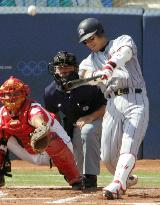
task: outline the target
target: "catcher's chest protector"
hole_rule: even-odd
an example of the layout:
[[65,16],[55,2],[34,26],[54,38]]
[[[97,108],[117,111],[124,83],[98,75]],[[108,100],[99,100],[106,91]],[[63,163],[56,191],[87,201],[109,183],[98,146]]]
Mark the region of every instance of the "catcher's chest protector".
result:
[[16,136],[22,143],[24,147],[30,142],[29,134],[35,129],[30,125],[29,126],[28,119],[28,113],[31,103],[31,101],[29,100],[27,100],[26,103],[21,111],[21,114],[17,117],[19,118],[11,118],[9,114],[7,116],[7,111],[3,106],[1,110],[0,109],[1,120],[0,125],[3,129],[5,133],[5,135],[8,139],[11,136]]

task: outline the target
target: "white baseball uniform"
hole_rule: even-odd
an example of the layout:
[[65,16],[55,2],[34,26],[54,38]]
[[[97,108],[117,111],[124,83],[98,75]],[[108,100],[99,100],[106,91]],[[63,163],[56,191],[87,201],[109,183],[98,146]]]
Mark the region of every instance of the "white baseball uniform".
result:
[[[101,158],[105,163],[109,171],[114,174],[116,169],[117,163],[121,154],[132,154],[136,159],[138,150],[143,139],[147,128],[149,116],[149,106],[148,99],[146,93],[146,89],[140,66],[137,57],[137,51],[136,46],[131,37],[127,35],[122,35],[116,39],[109,42],[104,51],[93,52],[85,59],[81,63],[79,69],[80,70],[79,74],[81,75],[82,71],[85,70],[94,72],[103,68],[116,52],[121,52],[121,48],[125,47],[129,47],[131,50],[131,57],[128,62],[124,62],[124,64],[118,59],[122,66],[117,66],[113,68],[113,72],[111,76],[105,84],[101,83],[99,84],[103,93],[108,100],[105,114],[103,120],[102,128],[101,149]],[[113,93],[119,89],[128,88],[129,92],[128,94],[116,95]],[[136,93],[135,89],[141,89],[141,93]],[[132,156],[132,165],[136,162],[135,161]],[[133,166],[131,166],[130,172],[132,170]]]

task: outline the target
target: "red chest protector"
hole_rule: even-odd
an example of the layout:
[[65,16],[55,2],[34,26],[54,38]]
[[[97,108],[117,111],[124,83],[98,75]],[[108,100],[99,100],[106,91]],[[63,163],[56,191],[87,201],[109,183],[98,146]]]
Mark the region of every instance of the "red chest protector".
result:
[[11,118],[4,106],[1,109],[1,120],[0,127],[2,128],[3,132],[3,137],[4,135],[7,139],[11,136],[14,136],[20,141],[21,145],[29,151],[29,152],[34,153],[30,145],[30,139],[29,135],[34,129],[28,122],[28,112],[30,108],[31,104],[35,101],[27,99],[24,106],[23,107],[20,114],[17,118]]

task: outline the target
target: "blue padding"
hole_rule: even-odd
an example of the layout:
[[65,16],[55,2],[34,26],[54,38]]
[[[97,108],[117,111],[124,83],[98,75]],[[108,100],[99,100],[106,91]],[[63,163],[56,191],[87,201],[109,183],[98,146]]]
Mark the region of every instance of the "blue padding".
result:
[[147,10],[144,14],[144,26],[143,47],[143,67],[144,75],[146,82],[150,104],[150,120],[149,125],[143,146],[144,147],[143,152],[144,158],[160,158],[160,50],[160,11],[156,10]]
[[[0,13],[0,23],[1,27],[0,36],[0,72],[1,70],[0,79],[0,84],[11,75],[13,75],[23,80],[31,86],[32,92],[32,96],[43,104],[43,92],[45,87],[51,80],[51,76],[48,74],[47,67],[48,62],[52,55],[55,55],[58,50],[66,50],[75,53],[79,61],[90,53],[83,45],[78,43],[77,27],[80,21],[88,17],[96,17],[103,23],[107,34],[110,38],[115,38],[123,34],[128,34],[133,37],[138,47],[139,54],[139,58],[142,64],[142,18],[143,10],[139,9],[105,9],[99,10],[99,14],[97,9],[87,9],[89,13],[85,13],[80,10],[73,10],[70,8],[66,9],[50,9],[42,11],[38,9],[38,14],[34,17],[27,15],[25,9],[14,10],[12,8],[5,11],[0,9],[3,14]],[[22,12],[19,15],[18,11]]]
[[112,0],[101,0],[102,5],[105,7],[112,7]]

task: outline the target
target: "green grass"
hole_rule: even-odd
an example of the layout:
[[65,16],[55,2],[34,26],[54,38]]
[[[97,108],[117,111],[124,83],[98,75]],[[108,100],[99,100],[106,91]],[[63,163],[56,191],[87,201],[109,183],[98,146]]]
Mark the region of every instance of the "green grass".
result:
[[[40,185],[47,186],[63,186],[68,185],[66,181],[64,180],[63,176],[59,174],[57,170],[53,168],[53,169],[45,171],[40,171],[34,170],[36,171],[22,170],[13,170],[12,173],[13,177],[12,178],[8,177],[5,177],[6,181],[6,186],[22,186],[26,185],[42,186]],[[139,182],[137,186],[136,184],[137,187],[148,188],[160,188],[160,172],[147,172],[137,171],[136,173],[139,177]],[[100,186],[104,186],[111,182],[112,181],[112,177],[107,171],[103,171],[98,178],[98,185]]]
[[25,186],[29,185],[40,186],[40,185],[47,186],[62,186],[67,185],[67,183],[64,179],[62,175],[59,174],[57,170],[51,169],[53,170],[43,171],[31,171],[27,170],[23,171],[17,170],[12,171],[12,178],[8,177],[5,177],[6,182],[6,186]]

